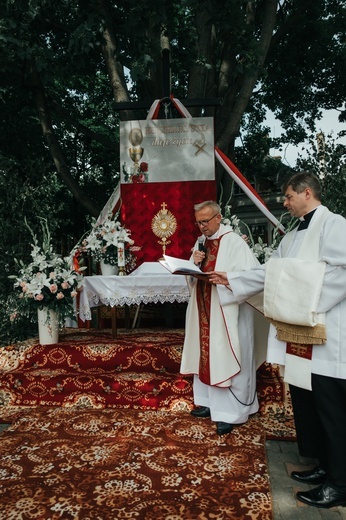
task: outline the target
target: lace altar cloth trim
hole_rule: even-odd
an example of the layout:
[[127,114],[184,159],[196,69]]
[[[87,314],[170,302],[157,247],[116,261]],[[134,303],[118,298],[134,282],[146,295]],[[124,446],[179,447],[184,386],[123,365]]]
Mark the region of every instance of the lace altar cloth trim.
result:
[[188,302],[190,295],[186,282],[185,277],[176,275],[154,275],[152,276],[130,276],[126,277],[110,276],[97,276],[85,277],[83,289],[80,296],[79,316],[82,321],[91,320],[91,308],[100,305],[114,306],[135,305],[153,303],[163,303],[167,302],[172,303],[176,302],[181,303]]

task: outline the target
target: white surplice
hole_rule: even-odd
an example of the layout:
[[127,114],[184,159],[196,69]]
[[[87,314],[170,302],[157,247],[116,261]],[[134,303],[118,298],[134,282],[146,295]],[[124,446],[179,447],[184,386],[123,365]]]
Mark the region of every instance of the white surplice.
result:
[[[312,373],[346,380],[346,238],[346,219],[330,212],[319,232],[318,262],[327,262],[317,312],[326,314],[327,342],[323,345],[313,345],[311,368]],[[228,300],[242,302],[264,290],[265,267],[261,266],[248,272],[229,273],[228,278],[234,294]],[[324,206],[320,205],[313,216],[308,229],[299,232],[295,230],[287,234],[280,243],[278,250],[273,253],[273,258],[294,257],[299,256],[299,251],[308,232],[312,232],[315,217],[325,210]],[[276,328],[271,325],[268,340],[267,362],[285,365],[286,361],[286,344],[276,339]],[[290,291],[295,291],[294,286],[286,288]]]

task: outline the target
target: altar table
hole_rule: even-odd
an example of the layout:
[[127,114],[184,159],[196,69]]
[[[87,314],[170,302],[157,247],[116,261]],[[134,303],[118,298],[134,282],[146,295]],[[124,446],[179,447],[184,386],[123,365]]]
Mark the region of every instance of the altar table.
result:
[[116,337],[116,306],[133,305],[138,305],[152,303],[164,303],[168,302],[172,303],[176,302],[180,303],[187,302],[190,296],[188,285],[185,276],[181,275],[171,275],[159,262],[148,262],[143,264],[128,276],[105,276],[101,275],[85,277],[83,288],[80,294],[79,307],[79,318],[83,321],[91,320],[91,308],[103,305],[112,307],[112,329],[113,337]]

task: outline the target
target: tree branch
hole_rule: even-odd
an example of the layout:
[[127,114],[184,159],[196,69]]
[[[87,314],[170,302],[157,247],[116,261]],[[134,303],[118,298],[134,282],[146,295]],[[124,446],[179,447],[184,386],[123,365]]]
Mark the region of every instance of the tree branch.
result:
[[69,122],[73,127],[81,133],[88,137],[92,140],[98,142],[103,145],[107,149],[113,151],[118,152],[118,145],[114,139],[109,139],[106,135],[96,132],[92,130],[72,116],[70,112],[66,110],[58,103],[52,99],[48,99],[56,113],[62,116],[64,120]]
[[60,145],[54,131],[46,98],[42,82],[33,62],[29,66],[29,80],[30,86],[33,92],[34,99],[38,113],[39,120],[42,128],[43,135],[47,143],[55,165],[58,172],[64,182],[79,203],[84,206],[89,213],[95,217],[99,216],[100,210],[82,190],[71,175],[69,169],[66,164]]
[[229,88],[226,95],[224,104],[219,111],[219,118],[217,127],[216,144],[226,152],[230,142],[233,142],[239,131],[242,117],[245,111],[257,82],[268,52],[275,25],[277,8],[278,3],[277,0],[265,0],[264,4],[263,21],[260,37],[258,41],[255,63],[247,65],[244,74],[241,79],[241,85],[235,94],[233,85]]
[[[191,69],[189,83],[188,98],[192,99],[194,98],[201,99],[205,97],[217,97],[215,78],[215,59],[214,55],[215,37],[215,28],[211,20],[212,5],[210,1],[208,0],[200,4],[195,17],[196,27],[198,38],[196,45],[196,53],[197,59]],[[203,113],[206,116],[214,115],[216,109],[210,108]],[[191,110],[192,116],[201,116],[200,108]]]
[[[116,58],[117,54],[117,50],[116,39],[113,31],[109,5],[106,0],[98,0],[95,5],[95,10],[102,16],[104,24],[104,28],[102,33],[103,37],[102,50],[104,56],[107,69],[115,102],[128,102],[130,99],[124,75],[123,68]],[[123,120],[128,120],[135,119],[135,117],[131,111],[122,111],[119,117]]]

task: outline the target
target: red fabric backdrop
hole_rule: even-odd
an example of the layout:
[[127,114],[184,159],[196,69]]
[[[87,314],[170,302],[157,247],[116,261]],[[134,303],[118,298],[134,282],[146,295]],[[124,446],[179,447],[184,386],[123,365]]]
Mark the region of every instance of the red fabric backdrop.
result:
[[159,239],[153,232],[151,228],[152,219],[162,208],[162,203],[167,204],[166,209],[172,213],[177,221],[177,230],[168,240],[172,241],[167,245],[166,254],[172,256],[188,259],[193,245],[199,233],[194,224],[194,204],[209,200],[216,200],[216,181],[185,181],[183,182],[143,183],[133,184],[121,184],[121,220],[127,228],[131,230],[131,235],[137,246],[142,246],[142,250],[136,253],[138,258],[137,267],[144,262],[154,262],[162,257],[162,245],[158,244]]

